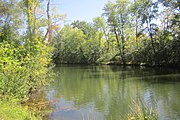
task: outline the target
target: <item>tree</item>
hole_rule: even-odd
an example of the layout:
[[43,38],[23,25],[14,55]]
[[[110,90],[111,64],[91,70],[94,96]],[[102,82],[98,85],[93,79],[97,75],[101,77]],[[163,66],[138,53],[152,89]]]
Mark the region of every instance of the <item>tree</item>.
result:
[[92,33],[91,32],[91,25],[88,23],[84,21],[80,21],[78,20],[71,23],[72,28],[77,29],[79,29],[83,31],[83,32],[87,37],[88,40],[90,38]]
[[[147,52],[146,61],[147,61],[152,64],[154,61],[155,62],[154,58],[155,58],[157,51],[157,38],[158,26],[154,21],[156,18],[157,20],[158,6],[158,2],[154,2],[151,0],[134,0],[134,2],[131,7],[132,16],[133,15],[135,15],[135,20],[133,24],[135,24],[132,26],[135,26],[135,35],[136,45],[138,49],[138,51],[134,53],[136,54],[140,54],[139,53],[144,51],[145,50]],[[145,35],[148,35],[149,37],[144,40],[143,39],[144,43],[141,43],[140,39]],[[136,57],[137,61],[139,58]],[[144,47],[147,48],[143,50]],[[150,39],[150,43],[149,41]]]
[[106,48],[107,46],[106,50],[107,48],[106,52],[109,52],[109,40],[108,42],[109,37],[108,28],[106,27],[108,27],[106,23],[104,18],[102,17],[97,17],[93,19],[93,25],[96,30],[103,33],[104,38],[105,36],[106,44]]
[[[66,47],[70,46],[76,51],[78,51],[76,56],[79,56],[79,58],[73,57],[76,58],[78,63],[100,63],[102,62],[107,63],[111,62],[116,63],[116,62],[124,65],[129,64],[136,64],[159,65],[171,63],[176,63],[179,61],[178,57],[179,52],[178,48],[179,44],[179,8],[177,0],[166,0],[164,1],[160,0],[156,1],[150,0],[136,0],[132,1],[126,0],[116,0],[115,2],[109,1],[104,7],[104,12],[101,17],[97,17],[93,19],[93,23],[88,23],[84,21],[74,21],[71,25],[71,29],[66,29],[67,25],[64,30],[63,29],[57,37],[58,44],[57,47],[60,50],[65,41],[67,42]],[[60,60],[64,59],[61,52],[57,52],[57,55],[61,55]],[[76,31],[81,31],[84,37],[80,40],[80,32]],[[71,43],[81,46],[76,49]],[[163,25],[164,26],[159,25],[157,21],[161,20]],[[66,59],[72,59],[70,53],[69,54]],[[157,7],[164,5],[163,10]],[[73,41],[81,41],[81,44]],[[158,16],[161,11],[161,17]],[[63,48],[63,51],[66,51],[66,48]],[[65,40],[63,44],[62,40]],[[75,31],[77,32],[75,35]],[[66,37],[69,35],[70,37]],[[163,3],[160,5],[158,4]],[[78,40],[75,39],[78,38]]]
[[67,25],[62,29],[63,30],[59,33],[61,34],[61,39],[60,37],[61,41],[60,46],[59,46],[61,50],[60,51],[60,57],[59,55],[61,63],[81,63],[85,62],[85,58],[84,58],[82,49],[82,45],[85,41],[84,38],[85,40],[85,35],[83,33],[80,29],[73,29],[71,26]]
[[[2,11],[0,12],[4,14],[1,19],[4,23],[3,25],[5,29],[2,29],[0,36],[1,39],[0,48],[0,96],[3,96],[3,99],[9,100],[14,99],[19,102],[25,101],[30,98],[32,91],[37,90],[48,83],[47,79],[49,71],[51,60],[52,47],[47,45],[43,43],[43,37],[44,37],[41,33],[37,24],[37,18],[36,11],[40,5],[40,1],[36,0],[32,1],[31,0],[17,1],[11,0],[7,2],[1,2],[4,4],[11,5],[9,9],[3,13]],[[22,30],[27,32],[22,35],[21,26],[18,26],[18,22],[22,17],[24,11],[24,18],[21,23],[23,25],[28,27]],[[11,7],[17,9],[18,13],[11,14]],[[4,31],[8,31],[8,33]]]
[[[20,9],[19,9],[21,6],[21,1],[17,1],[19,2],[12,0],[6,1],[2,0],[4,1],[0,1],[0,23],[1,21],[0,28],[0,42],[4,42],[3,41],[8,39],[9,40],[16,38],[20,38],[19,37],[18,29],[19,31],[23,25],[22,23],[23,23],[22,17],[23,15],[23,11]],[[18,39],[17,40],[18,42]]]
[[[180,19],[179,21],[180,16],[179,12],[180,6],[179,7],[180,2],[177,0],[167,0],[161,1],[163,0],[157,0],[165,7],[164,11],[161,12],[161,24],[164,26],[161,26],[161,39],[162,37],[165,41],[166,45],[165,50],[167,54],[167,55],[165,55],[170,57],[167,57],[166,64],[177,64],[178,66],[180,59],[179,61],[180,55],[179,57],[180,52],[179,48],[180,44],[180,25],[179,27]],[[172,53],[170,54],[167,53]]]
[[143,12],[142,7],[144,6],[143,1],[144,0],[133,0],[135,1],[131,4],[130,8],[131,16],[132,24],[134,28],[135,34],[136,50],[138,50],[140,46],[139,47],[140,43],[139,38],[142,34],[144,30],[143,28],[143,24],[144,24],[142,20],[143,18]]
[[128,39],[128,29],[130,28],[129,21],[129,3],[131,3],[127,0],[117,0],[116,3],[114,3],[110,1],[105,5],[104,10],[105,10],[104,14],[107,18],[108,25],[109,25],[111,30],[115,36],[117,43],[118,48],[120,53],[121,59],[122,64],[126,65],[125,50],[126,42]]

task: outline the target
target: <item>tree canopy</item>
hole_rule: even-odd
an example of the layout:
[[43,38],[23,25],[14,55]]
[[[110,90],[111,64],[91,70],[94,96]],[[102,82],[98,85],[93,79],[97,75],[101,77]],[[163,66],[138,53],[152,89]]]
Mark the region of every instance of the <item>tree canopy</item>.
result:
[[[80,33],[75,35],[73,32],[67,31],[65,33],[64,29],[68,26],[65,26],[59,34],[58,33],[59,38],[54,41],[59,41],[59,45],[56,44],[56,48],[60,49],[59,56],[54,59],[58,63],[87,63],[94,64],[92,63],[103,64],[121,64],[125,65],[129,64],[146,65],[152,66],[156,65],[160,66],[167,65],[179,65],[180,60],[179,53],[179,2],[175,0],[176,1],[166,0],[165,1],[159,0],[154,1],[152,0],[136,0],[132,1],[126,0],[118,0],[114,2],[110,1],[104,6],[104,11],[102,15],[94,19],[92,23],[88,23],[85,21],[74,21],[69,27]],[[66,56],[66,59],[72,60],[71,55],[72,52],[79,54],[74,56],[80,59],[73,62],[62,61]],[[69,48],[71,48],[71,53],[64,56],[63,51]],[[79,43],[79,35],[79,34],[83,34]],[[74,36],[68,38],[63,35],[66,34],[69,36]],[[61,47],[66,43],[67,47]],[[75,43],[80,46],[77,50],[77,46]],[[67,42],[71,40],[71,43]],[[73,42],[75,42],[73,47]]]

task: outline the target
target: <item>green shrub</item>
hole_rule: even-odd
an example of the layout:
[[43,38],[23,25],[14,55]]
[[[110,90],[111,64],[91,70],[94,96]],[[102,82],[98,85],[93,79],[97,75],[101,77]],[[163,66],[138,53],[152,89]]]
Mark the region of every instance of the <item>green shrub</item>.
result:
[[28,40],[25,44],[19,45],[13,42],[13,41],[9,42],[3,41],[5,42],[0,43],[0,95],[1,95],[3,99],[9,100],[13,99],[15,101],[24,101],[28,99],[29,95],[32,91],[33,90],[38,89],[47,84],[48,83],[48,79],[47,78],[49,70],[48,66],[50,65],[51,59],[51,54],[52,48],[40,42],[40,39],[34,39],[34,41],[28,42]]

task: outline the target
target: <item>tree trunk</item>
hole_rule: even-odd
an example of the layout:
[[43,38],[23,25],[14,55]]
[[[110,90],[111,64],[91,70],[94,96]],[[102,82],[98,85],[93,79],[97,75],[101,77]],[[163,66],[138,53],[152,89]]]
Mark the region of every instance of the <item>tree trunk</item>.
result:
[[[48,0],[47,7],[47,11],[46,9],[48,21],[48,28],[46,33],[44,37],[44,40],[48,42],[51,42],[52,40],[52,25],[51,21],[50,10],[49,11],[50,7],[50,0]],[[48,38],[47,39],[47,37],[48,37]]]

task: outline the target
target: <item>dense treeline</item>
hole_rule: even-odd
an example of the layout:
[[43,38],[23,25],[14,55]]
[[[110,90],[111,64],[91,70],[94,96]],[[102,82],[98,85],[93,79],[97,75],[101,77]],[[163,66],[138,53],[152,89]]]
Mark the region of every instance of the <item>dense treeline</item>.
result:
[[180,41],[179,37],[180,33],[179,22],[180,12],[180,2],[177,0],[160,0],[156,1],[150,0],[135,0],[132,2],[129,0],[118,0],[114,2],[110,1],[104,6],[104,11],[101,17],[94,18],[92,23],[88,23],[84,21],[75,21],[69,25],[65,25],[62,29],[56,36],[54,39],[54,43],[56,50],[54,56],[54,61],[57,63],[78,63],[95,64],[93,63],[102,64],[121,64],[125,65],[129,64],[148,65],[152,66],[157,65],[180,65]]

